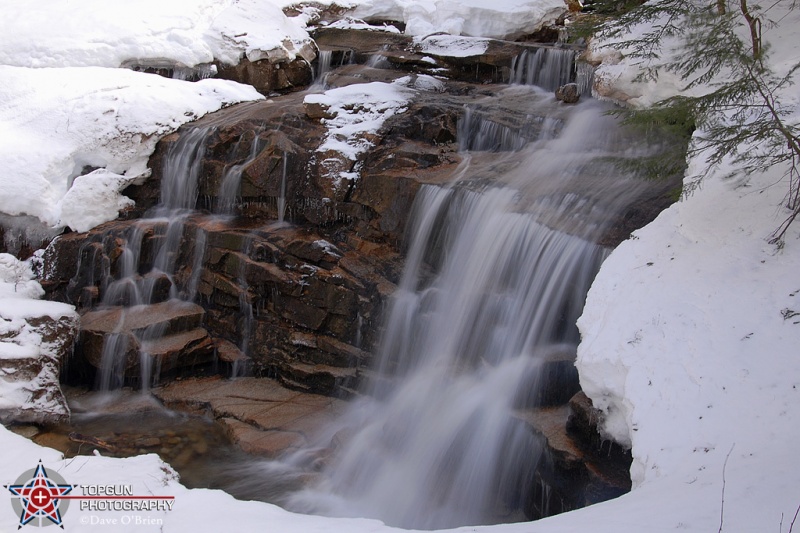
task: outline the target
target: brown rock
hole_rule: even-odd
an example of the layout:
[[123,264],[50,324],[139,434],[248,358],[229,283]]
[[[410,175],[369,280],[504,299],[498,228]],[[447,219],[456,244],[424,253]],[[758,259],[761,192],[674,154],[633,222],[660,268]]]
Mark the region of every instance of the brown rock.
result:
[[153,340],[141,342],[141,352],[150,356],[157,364],[152,367],[157,368],[163,373],[181,367],[190,367],[211,362],[214,356],[213,343],[207,331],[202,328],[196,328],[190,331],[163,336]]
[[286,389],[273,380],[253,378],[240,378],[233,380],[225,380],[218,378],[200,378],[174,382],[152,392],[167,406],[192,412],[204,412],[222,422],[232,440],[246,451],[273,457],[306,441],[306,436],[342,412],[345,402],[314,394],[309,394]]
[[231,66],[218,64],[218,78],[227,79],[250,85],[263,94],[268,95],[274,92],[293,90],[307,86],[312,82],[313,74],[309,62],[301,57],[289,62],[273,62],[267,59],[252,61],[243,58],[237,65]]
[[555,95],[558,100],[563,102],[567,104],[573,104],[578,102],[580,98],[580,94],[576,83],[569,83],[559,87],[556,91]]

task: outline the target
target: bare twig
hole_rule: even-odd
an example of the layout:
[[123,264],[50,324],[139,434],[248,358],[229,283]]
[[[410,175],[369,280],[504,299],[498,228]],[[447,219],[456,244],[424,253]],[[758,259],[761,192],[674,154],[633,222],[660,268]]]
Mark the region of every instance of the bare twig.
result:
[[724,510],[725,495],[726,479],[726,469],[729,458],[736,444],[734,443],[726,456],[723,466],[722,477],[721,507],[720,512],[720,523],[718,533],[722,533],[723,528]]
[[795,525],[797,519],[800,512],[800,507],[799,505],[795,513],[789,528],[788,533],[792,533],[794,525]]

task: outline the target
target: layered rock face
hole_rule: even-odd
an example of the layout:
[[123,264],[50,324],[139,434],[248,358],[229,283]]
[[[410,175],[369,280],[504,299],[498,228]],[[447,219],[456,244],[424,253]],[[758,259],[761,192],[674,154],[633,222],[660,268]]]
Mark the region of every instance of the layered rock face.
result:
[[[302,388],[335,395],[355,386],[357,368],[369,362],[368,348],[374,344],[380,307],[395,287],[386,277],[396,278],[400,256],[387,246],[367,243],[353,237],[338,247],[314,233],[294,227],[233,227],[226,221],[198,214],[186,221],[175,255],[179,266],[173,276],[151,274],[148,264],[168,225],[163,221],[139,221],[138,228],[144,227],[142,269],[147,272],[135,281],[153,286],[151,304],[128,307],[124,298],[84,314],[77,355],[98,369],[102,366],[103,351],[111,333],[120,338],[125,378],[136,382],[141,368],[137,353],[147,353],[164,377],[199,370],[198,365],[213,362],[215,351],[225,365],[240,361],[240,367],[260,376],[273,376]],[[116,221],[84,234],[66,234],[55,243],[49,278],[54,293],[87,309],[107,297],[115,275],[119,271],[131,223]],[[187,300],[191,294],[198,304],[170,298],[171,291]],[[82,265],[76,276],[74,270],[76,264]]]
[[[161,140],[151,161],[154,177],[125,191],[137,204],[120,219],[98,227],[85,234],[68,233],[56,239],[47,251],[45,286],[53,298],[73,303],[85,312],[100,304],[103,309],[89,313],[75,355],[89,366],[76,365],[79,376],[102,366],[104,342],[112,332],[126,354],[110,384],[140,383],[142,366],[157,369],[154,381],[191,372],[212,361],[280,379],[287,384],[323,394],[347,395],[357,388],[359,367],[366,367],[380,333],[380,314],[401,273],[403,233],[421,184],[444,184],[453,178],[462,159],[459,146],[470,148],[466,130],[475,126],[476,116],[464,114],[505,87],[439,79],[427,75],[347,64],[324,77],[328,88],[377,82],[402,87],[411,95],[405,109],[387,118],[382,127],[357,139],[365,148],[354,157],[321,148],[337,112],[304,101],[305,94],[293,93],[262,102],[238,105],[208,116]],[[160,307],[136,312],[153,320],[138,328],[125,324],[132,319],[124,306],[164,303],[174,297],[203,306],[201,315],[193,324],[169,329],[169,340],[157,345],[151,332],[163,327]],[[171,192],[164,184],[176,160],[194,170],[197,191],[186,206],[197,210],[183,216],[179,229],[157,208]],[[491,136],[514,137],[520,145],[539,131],[514,130],[525,122],[525,109],[512,107],[479,113]],[[496,51],[471,60],[514,62],[519,46],[501,53]],[[367,56],[375,45],[370,42],[357,53]],[[129,285],[147,297],[131,296]],[[332,168],[346,179],[331,179]],[[515,149],[500,142],[496,150]],[[147,352],[150,362],[135,356]],[[415,71],[414,62],[400,65]]]

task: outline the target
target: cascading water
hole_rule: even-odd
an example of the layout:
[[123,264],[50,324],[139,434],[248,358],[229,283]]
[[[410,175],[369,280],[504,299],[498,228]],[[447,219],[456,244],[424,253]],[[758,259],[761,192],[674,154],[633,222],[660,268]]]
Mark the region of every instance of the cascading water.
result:
[[[323,471],[324,481],[318,486],[290,497],[286,505],[295,510],[380,518],[392,525],[426,529],[525,519],[521,509],[530,495],[541,449],[533,437],[512,415],[536,385],[539,367],[556,346],[576,345],[578,340],[574,324],[581,310],[581,303],[603,254],[596,245],[539,224],[524,214],[515,212],[517,196],[513,190],[493,188],[480,193],[459,188],[449,189],[427,186],[419,192],[411,245],[403,279],[394,297],[383,342],[370,397],[359,402],[343,423],[346,442]],[[423,275],[430,264],[436,265],[438,273],[431,281]]]
[[286,195],[288,160],[288,155],[284,150],[282,160],[282,173],[280,185],[279,195],[277,200],[278,222],[282,224],[285,220],[286,206]]
[[314,79],[311,89],[323,89],[325,86],[325,82],[327,75],[331,70],[333,52],[329,50],[320,50],[318,56],[318,61],[315,69],[314,70]]
[[[100,366],[95,385],[101,391],[113,390],[123,385],[131,336],[125,333],[126,324],[131,314],[139,314],[144,306],[167,300],[181,304],[176,284],[173,278],[177,267],[176,262],[187,218],[193,212],[197,198],[198,183],[204,152],[204,142],[209,133],[209,128],[197,128],[190,131],[171,147],[165,160],[161,190],[161,203],[152,211],[151,216],[135,223],[125,236],[116,279],[112,279],[110,272],[106,272],[101,307],[111,308],[121,306],[115,331],[106,337],[103,344]],[[140,386],[144,392],[158,379],[160,361],[154,359],[148,351],[154,342],[164,335],[167,324],[162,322],[138,329],[133,333],[139,349]],[[154,246],[150,252],[152,259],[149,271],[142,276],[142,242],[147,231],[159,234],[159,239],[150,239]],[[198,279],[190,281],[189,295],[193,297]],[[202,251],[198,259],[202,262]],[[165,292],[164,285],[170,286]]]
[[[222,177],[222,181],[217,196],[217,205],[215,211],[220,214],[226,215],[230,215],[234,213],[236,205],[236,199],[239,194],[241,184],[242,174],[245,169],[259,154],[264,147],[265,141],[260,137],[261,129],[256,129],[253,133],[253,137],[247,158],[241,163],[232,165],[226,169]],[[241,137],[233,149],[234,154],[237,151],[238,145],[241,141]]]
[[569,49],[536,48],[531,51],[525,51],[513,60],[511,69],[510,82],[513,84],[534,85],[541,87],[547,90],[553,90],[566,83],[572,82],[575,65],[576,51]]
[[[574,354],[580,338],[575,324],[592,280],[607,251],[596,243],[612,216],[640,194],[645,184],[621,172],[614,161],[643,155],[635,140],[622,134],[604,106],[591,100],[570,108],[554,102],[552,95],[534,87],[513,87],[498,97],[530,102],[524,136],[512,135],[510,128],[494,126],[468,112],[459,128],[464,159],[457,183],[446,188],[426,184],[418,191],[407,234],[409,243],[403,277],[391,301],[375,366],[360,398],[336,424],[321,431],[315,444],[278,461],[261,464],[273,494],[276,485],[290,486],[314,476],[306,488],[272,498],[291,510],[329,515],[374,517],[394,526],[429,529],[523,520],[548,514],[549,490],[536,475],[543,460],[541,442],[516,416],[517,410],[539,407],[548,376],[541,370],[558,354]],[[530,504],[538,484],[541,503],[532,514]],[[479,103],[488,110],[497,102],[490,100]],[[316,459],[322,453],[327,457],[321,469]]]

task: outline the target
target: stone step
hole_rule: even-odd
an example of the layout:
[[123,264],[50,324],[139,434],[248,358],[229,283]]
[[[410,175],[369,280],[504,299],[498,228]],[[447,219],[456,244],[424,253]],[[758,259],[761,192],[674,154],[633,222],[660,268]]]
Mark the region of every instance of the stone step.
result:
[[125,332],[129,332],[140,338],[146,337],[149,331],[160,330],[162,335],[188,330],[199,326],[202,322],[205,312],[201,306],[192,303],[175,300],[169,300],[164,302],[148,305],[139,305],[131,307],[114,307],[88,312],[81,317],[81,331],[96,334],[103,334]]
[[103,302],[116,306],[129,306],[136,305],[136,299],[141,298],[152,303],[162,303],[169,300],[172,284],[170,277],[164,273],[152,271],[143,276],[137,275],[112,282],[105,290],[103,296]]
[[236,345],[229,341],[224,339],[213,339],[214,347],[218,361],[229,366],[229,375],[233,377],[240,377],[252,374],[253,360],[241,351]]
[[[138,377],[140,369],[140,353],[143,349],[154,356],[161,366],[162,373],[180,366],[187,366],[213,360],[213,347],[206,331],[198,330],[206,313],[203,308],[194,304],[177,300],[170,300],[160,303],[127,307],[112,307],[91,311],[83,315],[75,352],[95,368],[101,368],[104,348],[107,343],[114,343],[116,357],[125,361],[123,368],[125,377]],[[179,356],[181,349],[190,351],[188,357]],[[178,359],[187,361],[178,364]]]
[[329,395],[336,393],[337,389],[342,386],[347,387],[357,380],[357,369],[332,366],[321,364],[311,364],[299,362],[287,362],[278,364],[278,379],[289,387],[297,387],[310,392]]
[[140,351],[148,355],[153,359],[154,366],[161,374],[178,368],[185,368],[212,362],[214,358],[214,344],[208,332],[202,328],[196,328],[189,331],[165,336],[141,343]]

